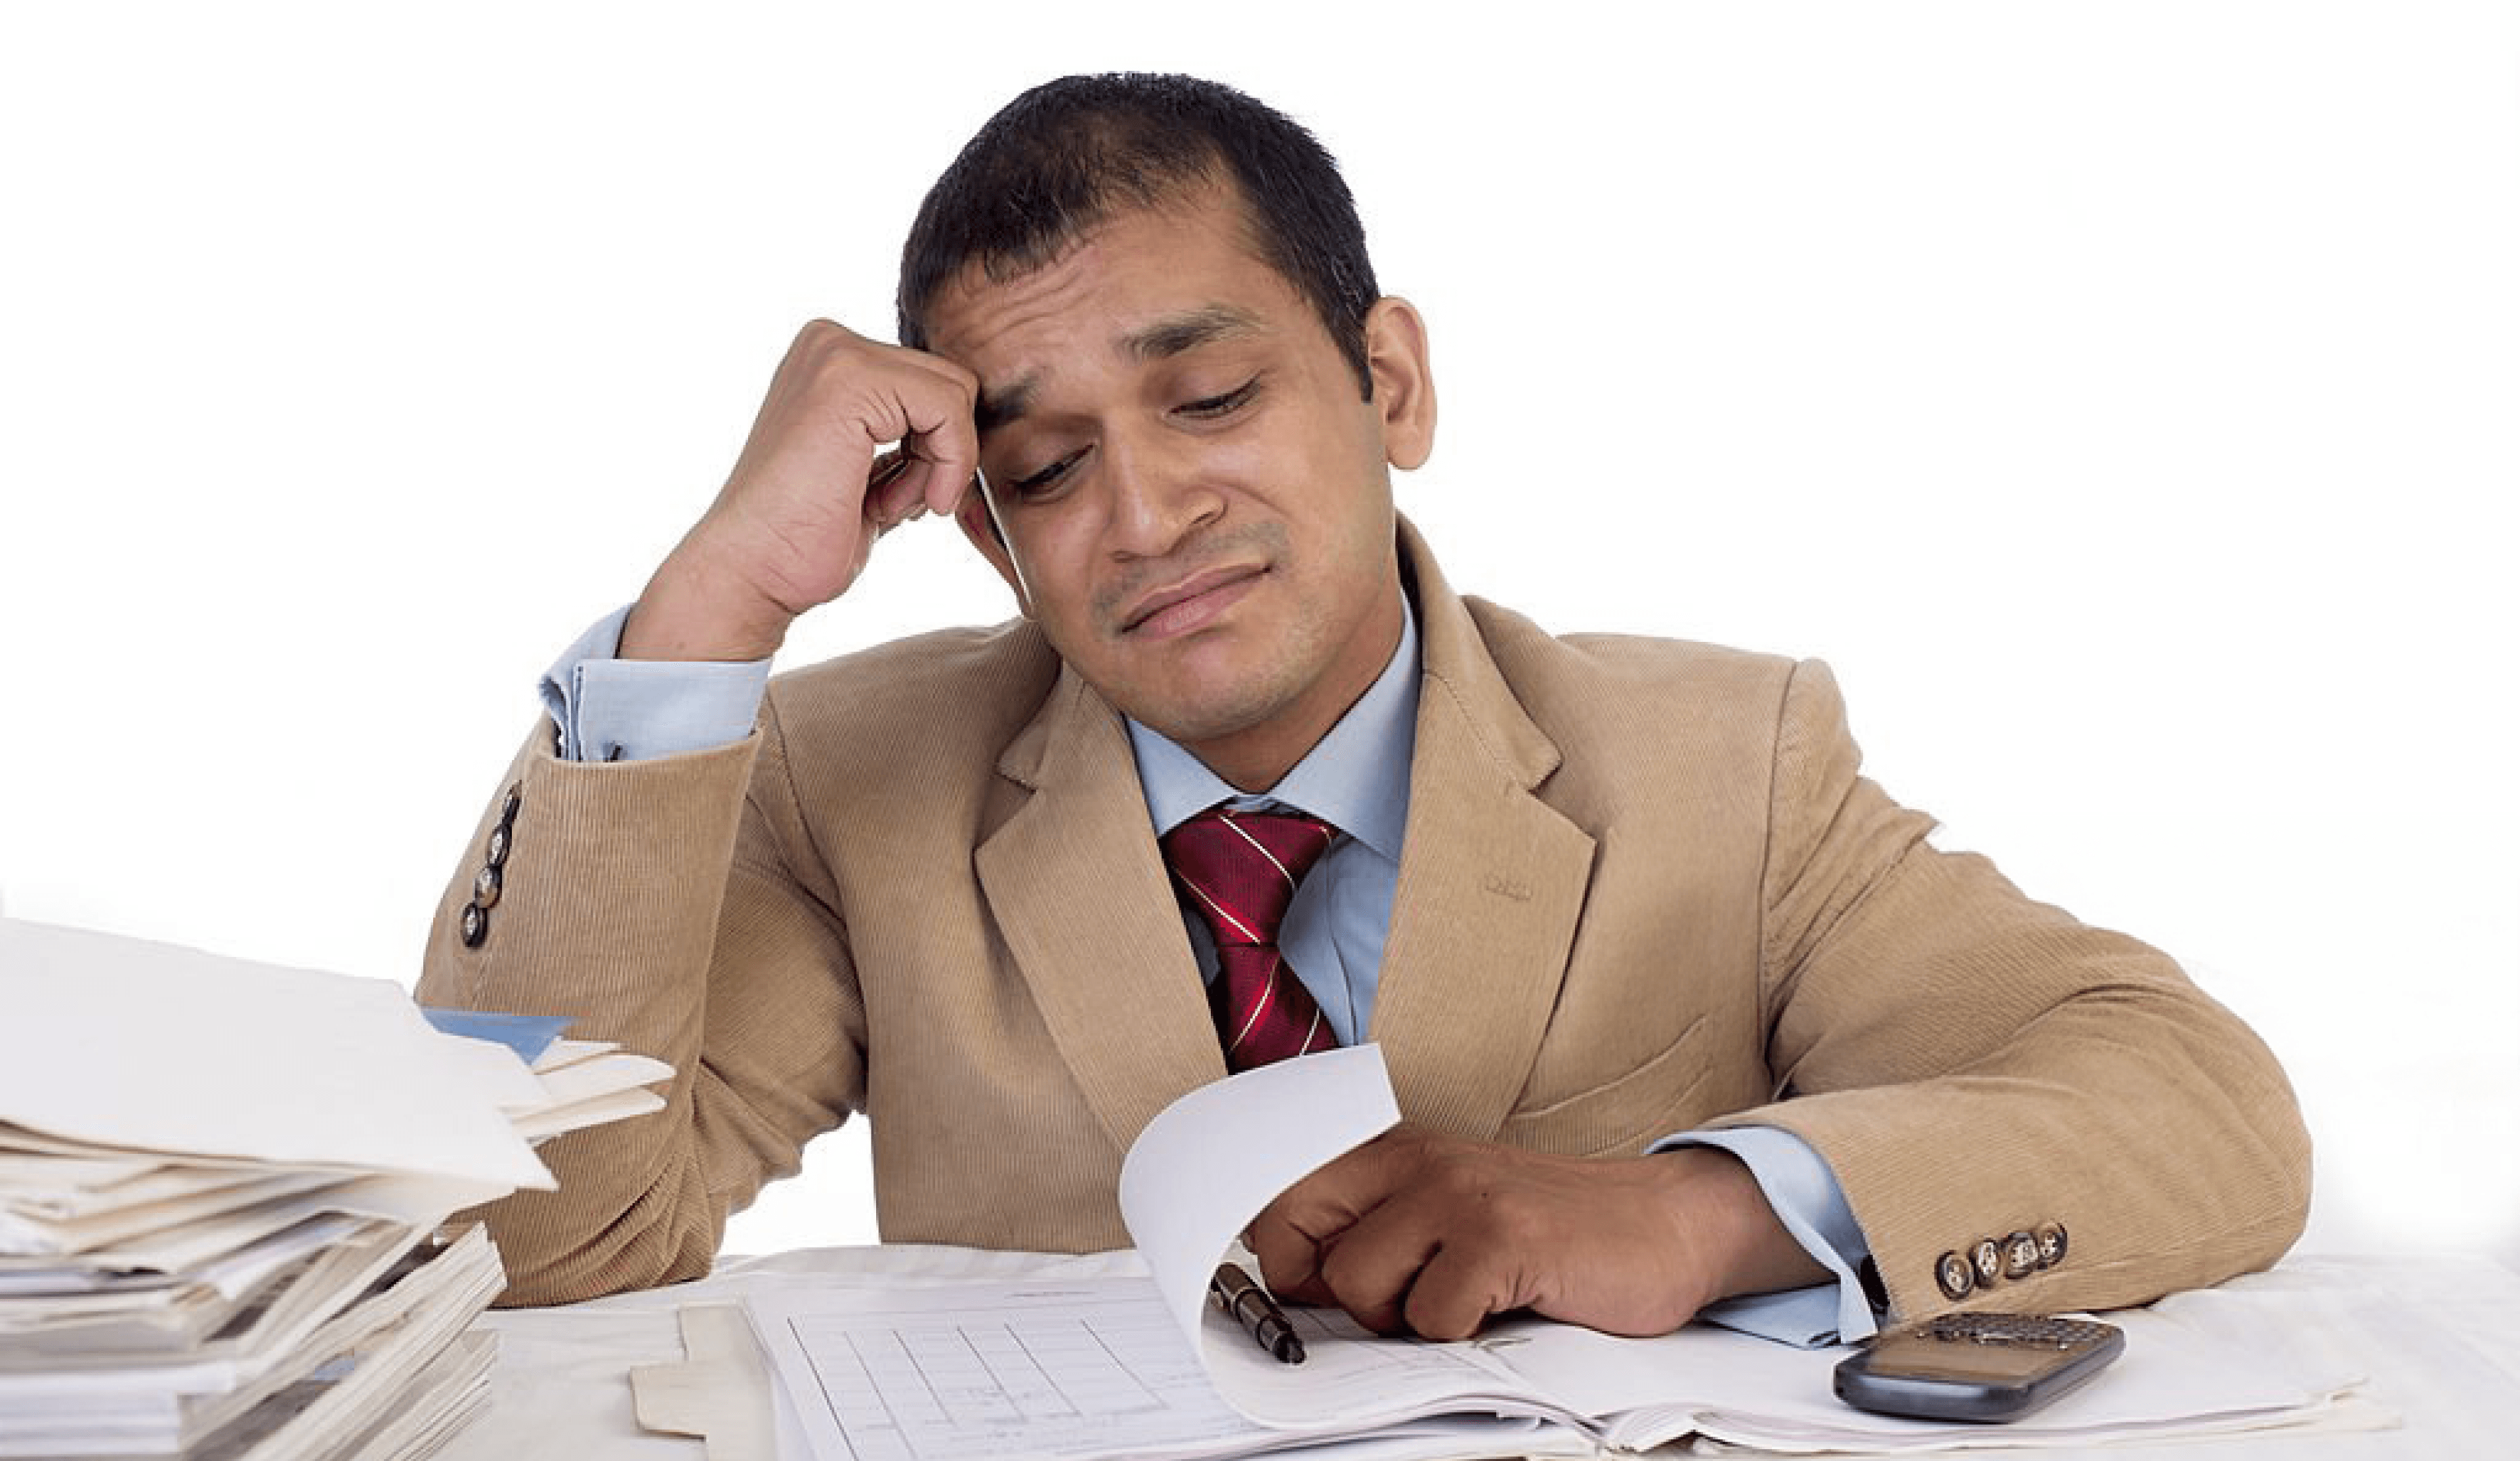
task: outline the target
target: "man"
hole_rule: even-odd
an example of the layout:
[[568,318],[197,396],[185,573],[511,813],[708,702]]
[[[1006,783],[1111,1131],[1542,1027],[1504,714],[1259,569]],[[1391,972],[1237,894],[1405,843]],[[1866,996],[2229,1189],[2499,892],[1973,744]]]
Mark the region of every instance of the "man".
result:
[[[930,192],[904,250],[898,347],[818,321],[795,340],[726,485],[625,614],[599,625],[554,671],[551,708],[493,802],[430,936],[426,999],[558,1013],[677,1066],[666,1113],[553,1144],[560,1193],[515,1197],[490,1213],[522,1301],[563,1301],[704,1272],[728,1213],[853,1110],[870,1117],[884,1238],[1062,1251],[1125,1245],[1113,1192],[1127,1143],[1173,1097],[1243,1066],[1369,1037],[1381,1042],[1408,1124],[1297,1184],[1249,1232],[1271,1286],[1388,1329],[1454,1338],[1519,1307],[1626,1334],[1663,1332],[1706,1311],[1776,1333],[1846,1334],[1960,1305],[2041,1309],[2126,1304],[2272,1261],[2300,1231],[2308,1147],[2282,1073],[2255,1036],[2152,950],[2024,899],[1983,861],[1927,846],[1928,823],[1865,781],[1824,668],[1660,640],[1551,637],[1507,611],[1457,596],[1394,508],[1388,472],[1426,461],[1437,416],[1424,327],[1407,302],[1379,297],[1336,164],[1294,123],[1227,89],[1180,77],[1074,77],[1026,93],[987,125]],[[1020,620],[914,638],[760,683],[791,621],[846,593],[885,530],[947,513],[1014,590]]]

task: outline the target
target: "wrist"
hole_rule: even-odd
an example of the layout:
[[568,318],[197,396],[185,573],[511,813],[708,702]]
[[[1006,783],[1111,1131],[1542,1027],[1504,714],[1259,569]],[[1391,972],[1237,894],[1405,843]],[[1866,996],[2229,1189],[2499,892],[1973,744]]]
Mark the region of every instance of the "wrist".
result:
[[690,662],[748,662],[774,657],[795,616],[739,579],[717,571],[686,546],[677,549],[653,574],[623,623],[617,655],[619,659]]
[[1709,1301],[1801,1287],[1825,1281],[1830,1275],[1800,1244],[1778,1216],[1747,1164],[1732,1153],[1715,1147],[1688,1147],[1662,1153],[1650,1160],[1676,1163],[1673,1174],[1678,1217],[1711,1260]]

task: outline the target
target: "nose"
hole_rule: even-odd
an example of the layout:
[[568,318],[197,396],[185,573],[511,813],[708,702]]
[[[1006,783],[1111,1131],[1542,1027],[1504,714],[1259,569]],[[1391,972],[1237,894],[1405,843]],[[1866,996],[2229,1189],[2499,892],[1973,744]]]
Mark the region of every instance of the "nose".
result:
[[1201,472],[1196,452],[1167,441],[1111,434],[1100,443],[1102,481],[1107,495],[1107,547],[1120,558],[1159,558],[1170,554],[1191,535],[1223,515],[1224,495]]

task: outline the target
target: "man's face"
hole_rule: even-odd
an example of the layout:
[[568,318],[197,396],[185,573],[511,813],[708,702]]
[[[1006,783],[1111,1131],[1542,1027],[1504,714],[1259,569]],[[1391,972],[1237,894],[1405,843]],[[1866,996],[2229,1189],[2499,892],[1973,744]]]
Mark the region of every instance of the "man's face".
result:
[[[1376,396],[1372,400],[1310,306],[1248,248],[1238,204],[1220,189],[1165,209],[1123,212],[1052,264],[1003,284],[969,271],[940,295],[927,323],[931,349],[976,373],[982,385],[982,464],[1031,599],[1025,607],[1062,657],[1122,710],[1186,746],[1230,781],[1252,790],[1272,784],[1328,730],[1389,662],[1402,622],[1389,466],[1415,467],[1431,444],[1433,410],[1421,327],[1403,302],[1379,303],[1367,333]],[[962,516],[967,533],[1014,581],[976,499]]]

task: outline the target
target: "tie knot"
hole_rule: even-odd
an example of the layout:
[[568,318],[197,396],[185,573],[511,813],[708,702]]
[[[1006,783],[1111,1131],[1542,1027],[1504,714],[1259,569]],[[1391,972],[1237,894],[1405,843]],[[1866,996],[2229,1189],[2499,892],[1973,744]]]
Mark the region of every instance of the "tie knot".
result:
[[1216,806],[1192,817],[1164,837],[1161,843],[1172,871],[1222,944],[1272,944],[1297,886],[1334,840],[1337,832],[1324,820],[1301,814],[1234,812]]

